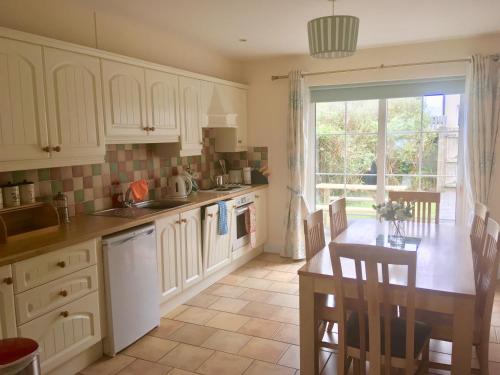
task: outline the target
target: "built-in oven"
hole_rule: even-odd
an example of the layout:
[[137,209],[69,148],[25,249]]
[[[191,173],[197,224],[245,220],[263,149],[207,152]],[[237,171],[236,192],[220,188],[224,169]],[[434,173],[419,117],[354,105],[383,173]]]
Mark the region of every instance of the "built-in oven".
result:
[[250,243],[250,236],[248,218],[249,205],[254,203],[254,194],[248,194],[240,197],[235,198],[235,209],[234,214],[235,226],[235,230],[233,231],[232,250],[236,251],[244,247]]

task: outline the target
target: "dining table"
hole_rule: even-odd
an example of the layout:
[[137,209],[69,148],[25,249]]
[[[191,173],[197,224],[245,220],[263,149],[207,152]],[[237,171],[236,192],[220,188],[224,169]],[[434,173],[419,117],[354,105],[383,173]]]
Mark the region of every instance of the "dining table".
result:
[[[393,237],[392,223],[373,219],[356,219],[349,222],[348,228],[331,241],[335,243],[347,244],[376,245],[417,252],[415,309],[451,315],[453,327],[453,341],[451,359],[451,374],[470,374],[471,370],[474,312],[476,294],[471,245],[468,228],[451,222],[427,223],[408,222],[404,224],[404,239]],[[315,294],[335,294],[334,283],[329,247],[327,245],[310,259],[299,271],[300,329],[300,375],[315,374],[314,334]],[[407,278],[406,269],[401,266],[393,266],[390,272],[390,283],[394,288],[391,303],[404,307],[405,301],[397,289],[405,286]],[[354,281],[355,277],[355,263],[349,259],[342,259],[342,273],[347,286],[349,279],[353,279],[351,288],[347,287],[344,294],[348,298],[355,298],[357,294]]]

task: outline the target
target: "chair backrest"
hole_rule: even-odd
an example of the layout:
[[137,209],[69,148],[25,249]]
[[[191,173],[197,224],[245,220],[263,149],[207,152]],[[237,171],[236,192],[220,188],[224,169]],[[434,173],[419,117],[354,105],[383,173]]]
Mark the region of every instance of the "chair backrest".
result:
[[[398,293],[406,307],[406,345],[405,366],[406,374],[414,374],[414,339],[416,267],[416,252],[367,245],[339,244],[333,242],[329,244],[335,287],[336,305],[339,312],[338,328],[339,336],[339,353],[338,360],[344,362],[346,357],[346,334],[345,326],[347,315],[345,285],[350,279],[344,279],[343,266],[341,258],[346,258],[354,261],[356,277],[355,281],[357,294],[354,304],[350,301],[349,309],[355,308],[358,314],[360,338],[360,368],[363,375],[365,371],[366,361],[366,323],[364,317],[366,313],[368,318],[370,374],[379,374],[381,366],[381,336],[384,336],[385,367],[385,373],[389,375],[391,368],[391,321],[394,305],[391,300],[389,277],[389,265],[398,265],[407,268],[407,287],[398,287]],[[365,267],[366,281],[363,280],[362,261]],[[381,330],[381,317],[384,322],[384,331]],[[339,369],[345,368],[344,363],[339,363]],[[381,267],[381,275],[379,275],[379,263]]]
[[484,204],[480,203],[475,204],[474,216],[473,220],[470,234],[471,244],[473,259],[474,271],[476,283],[476,287],[478,287],[480,276],[480,259],[483,247],[483,243],[485,238],[487,222],[488,221],[489,213],[487,208]]
[[497,275],[499,262],[500,232],[500,225],[495,221],[489,218],[487,223],[485,241],[484,239],[480,263],[480,278],[478,287],[476,291],[476,311],[481,318],[480,334],[483,339],[488,340],[489,336],[493,304],[497,282]]
[[[439,223],[440,205],[440,192],[427,192],[405,191],[389,191],[389,200],[396,201],[402,200],[405,202],[413,202],[415,205],[413,220],[417,222],[432,222]],[[434,221],[432,218],[432,208],[434,205]]]
[[346,229],[348,225],[346,211],[346,198],[340,198],[332,201],[329,205],[330,229],[331,239],[332,241],[342,232]]
[[323,210],[318,210],[308,215],[304,221],[304,232],[305,242],[306,256],[306,260],[310,260],[315,254],[326,246],[323,219]]

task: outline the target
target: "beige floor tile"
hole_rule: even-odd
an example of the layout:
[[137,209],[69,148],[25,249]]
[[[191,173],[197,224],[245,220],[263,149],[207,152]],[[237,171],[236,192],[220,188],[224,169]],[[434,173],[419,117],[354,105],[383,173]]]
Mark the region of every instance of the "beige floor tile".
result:
[[177,368],[189,371],[193,371],[200,367],[202,363],[206,361],[215,351],[208,349],[185,344],[179,344],[176,348],[169,353],[158,362],[164,364]]
[[211,349],[234,354],[238,352],[246,344],[247,344],[251,337],[244,334],[236,333],[223,330],[220,330],[214,334],[207,339],[201,346]]
[[249,335],[254,336],[265,338],[273,338],[279,331],[283,323],[264,319],[255,318],[251,318],[246,324],[239,329],[239,332]]
[[268,275],[265,276],[266,279],[274,281],[284,282],[288,282],[292,281],[295,277],[296,275],[292,273],[288,272],[275,271],[271,271]]
[[500,344],[492,343],[490,343],[489,346],[489,360],[495,362],[500,362]]
[[[246,263],[244,266],[239,268],[237,271],[242,269],[243,268],[264,268],[267,264],[267,262],[258,258],[256,258]],[[499,296],[500,294],[500,289],[499,291]]]
[[500,363],[496,362],[489,362],[489,373],[493,375],[494,374],[500,374]]
[[287,271],[295,274],[296,275],[299,269],[303,267],[304,266],[306,262],[304,261],[297,261],[292,263],[287,266]]
[[207,294],[199,294],[186,302],[187,305],[199,307],[204,308],[206,308],[216,301],[218,297],[213,295]]
[[264,268],[250,267],[242,267],[244,268],[240,268],[237,272],[237,275],[245,277],[262,278],[263,278],[269,274],[272,271]]
[[299,315],[299,311],[300,310],[291,308],[285,307],[280,307],[278,311],[274,312],[271,316],[271,319],[279,321],[285,323],[296,324],[298,325],[300,321]]
[[250,277],[249,277],[239,285],[241,285],[241,286],[254,289],[266,290],[268,288],[272,285],[273,281],[268,280],[260,278]]
[[238,285],[243,281],[247,279],[245,278],[247,277],[235,274],[230,274],[218,281],[218,283],[222,284],[233,285],[237,286]]
[[280,365],[297,369],[301,368],[300,367],[300,351],[299,346],[293,345],[291,345],[281,358],[278,363]]
[[271,292],[253,289],[249,289],[238,298],[242,299],[255,302],[266,302],[270,300],[275,293]]
[[298,325],[290,324],[283,324],[283,325],[279,330],[274,336],[273,339],[275,340],[284,342],[296,345],[300,345],[300,329]]
[[160,326],[149,332],[149,335],[161,338],[166,338],[178,329],[182,327],[185,323],[169,319],[162,318],[160,321]]
[[498,333],[500,330],[497,330],[497,327],[492,326],[491,325],[490,330],[489,342],[495,343],[499,343],[498,334]]
[[201,291],[202,294],[212,294],[213,291],[218,289],[222,284],[216,283],[214,284],[213,284]]
[[170,375],[197,375],[197,374],[193,372],[187,371],[180,369],[173,369],[172,371],[167,374]]
[[289,345],[284,343],[267,339],[253,337],[240,351],[239,354],[248,357],[268,362],[276,363],[282,356],[287,349],[288,349]]
[[287,258],[282,257],[278,254],[268,253],[263,253],[255,259],[258,261],[269,262],[273,263],[282,264],[288,263],[291,261]]
[[256,302],[252,302],[248,304],[242,309],[238,312],[243,315],[247,315],[252,317],[256,317],[266,319],[270,318],[274,314],[278,312],[282,308],[277,306],[264,303]]
[[174,317],[182,312],[188,308],[190,306],[184,305],[180,305],[176,307],[164,316],[164,318],[173,319]]
[[156,361],[158,360],[177,346],[178,344],[177,342],[150,336],[145,336],[139,340],[131,346],[127,348],[124,352],[124,354],[134,357],[150,361]]
[[204,324],[215,316],[217,312],[212,310],[196,307],[189,307],[179,314],[175,316],[175,319],[181,321],[190,323],[203,325]]
[[193,324],[186,323],[183,327],[174,332],[169,338],[174,341],[180,342],[193,345],[200,345],[218,330],[214,328]]
[[198,373],[206,375],[239,375],[243,373],[250,365],[252,361],[250,359],[235,355],[220,352],[216,352],[214,356],[210,357],[197,371]]
[[289,294],[294,294],[298,293],[299,288],[298,284],[290,283],[279,282],[275,282],[267,289],[270,291]]
[[496,326],[500,326],[500,312],[493,312],[492,315],[491,321],[491,325]]
[[291,281],[292,283],[299,284],[299,277],[300,276],[296,275],[295,276]]
[[237,298],[243,294],[247,289],[242,287],[230,285],[219,285],[219,287],[211,291],[211,294],[214,295],[224,297]]
[[117,374],[119,375],[164,375],[168,373],[173,368],[169,366],[157,363],[146,361],[138,359]]
[[103,357],[79,373],[86,375],[112,375],[116,374],[121,370],[130,364],[135,361],[135,358],[128,356],[120,354],[112,358],[108,357]]
[[278,293],[273,293],[269,300],[268,299],[267,303],[281,306],[286,307],[295,308],[299,309],[299,297],[295,295],[286,294]]
[[244,374],[245,375],[294,375],[296,371],[295,369],[289,368],[266,362],[258,361],[256,359]]
[[212,327],[226,330],[231,331],[238,331],[244,324],[248,322],[249,318],[244,316],[230,313],[220,312],[214,317],[206,323],[206,325]]
[[209,306],[210,309],[227,312],[236,313],[248,304],[250,302],[240,299],[223,297],[219,297],[214,303]]

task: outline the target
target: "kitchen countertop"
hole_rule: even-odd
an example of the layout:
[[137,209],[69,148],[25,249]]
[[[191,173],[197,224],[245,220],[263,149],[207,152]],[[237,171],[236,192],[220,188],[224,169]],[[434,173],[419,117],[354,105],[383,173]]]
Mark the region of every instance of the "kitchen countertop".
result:
[[190,204],[168,210],[156,212],[150,214],[136,219],[103,216],[87,215],[82,215],[71,218],[71,223],[67,224],[62,224],[57,231],[21,240],[17,240],[4,244],[0,244],[0,266],[13,263],[88,240],[104,236],[140,225],[152,222],[159,218],[176,214],[213,203],[219,201],[243,195],[252,192],[267,188],[269,185],[252,185],[251,187],[233,192],[200,191],[191,195],[186,199]]

